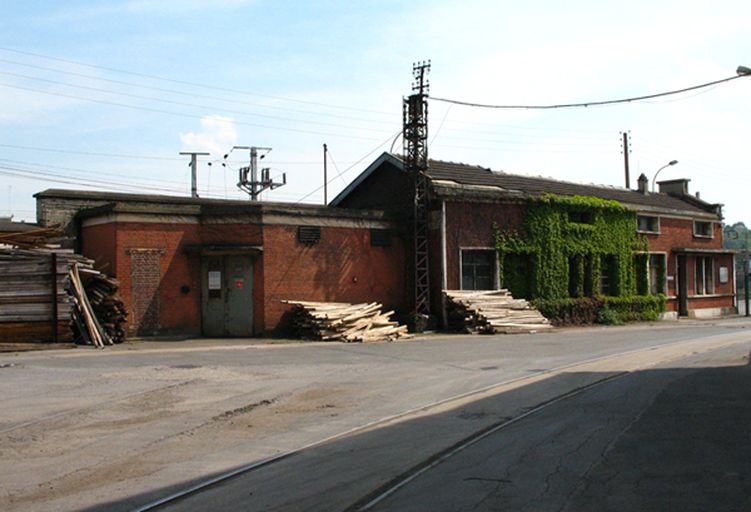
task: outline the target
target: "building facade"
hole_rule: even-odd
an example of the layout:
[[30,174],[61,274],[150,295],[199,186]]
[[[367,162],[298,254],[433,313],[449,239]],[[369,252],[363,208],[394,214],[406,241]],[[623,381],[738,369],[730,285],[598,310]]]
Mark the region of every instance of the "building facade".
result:
[[[721,205],[707,203],[688,193],[688,180],[660,181],[660,192],[648,192],[647,179],[642,174],[637,190],[570,183],[550,179],[509,174],[471,165],[437,161],[430,161],[428,173],[431,201],[431,253],[430,270],[433,311],[441,311],[441,289],[477,289],[514,288],[508,282],[512,276],[504,275],[503,255],[499,255],[496,236],[500,233],[523,233],[528,227],[526,222],[535,203],[545,196],[595,198],[617,203],[633,213],[632,230],[643,243],[633,251],[634,263],[638,265],[635,289],[640,294],[665,294],[667,298],[667,316],[713,317],[735,312],[734,252],[722,249],[722,218]],[[388,212],[406,219],[410,216],[409,179],[399,158],[385,152],[332,201],[332,206],[351,209],[375,207],[379,203],[380,189],[407,191],[380,205]],[[601,270],[587,292],[608,294],[607,271]],[[564,222],[580,226],[594,221],[584,218],[572,218],[570,214]],[[599,267],[607,269],[604,261]]]
[[130,312],[128,327],[130,335],[172,334],[213,337],[262,335],[287,332],[289,307],[282,300],[332,301],[357,303],[378,301],[387,309],[406,310],[404,283],[407,278],[401,226],[382,212],[342,210],[323,207],[60,190],[47,190],[36,195],[40,223],[62,225],[77,239],[80,251],[121,282],[120,293]]
[[[379,302],[406,318],[414,305],[411,235],[412,185],[399,158],[384,152],[327,206],[319,206],[61,190],[49,190],[36,194],[39,225],[63,225],[81,253],[95,260],[98,268],[121,281],[120,293],[130,312],[128,327],[130,335],[170,334],[215,337],[288,333],[290,307],[282,301]],[[667,316],[712,317],[735,312],[734,253],[722,249],[722,207],[707,203],[688,193],[688,180],[661,181],[659,193],[648,192],[646,177],[640,177],[638,190],[577,184],[492,171],[478,166],[432,161],[428,169],[430,205],[429,262],[432,313],[440,321],[444,308],[441,290],[510,288],[517,297],[545,298],[543,273],[556,265],[558,278],[567,282],[557,295],[582,296],[620,294],[625,288],[640,295],[663,294],[667,297]],[[518,234],[520,246],[531,238],[530,221],[539,205],[553,197],[559,229],[572,239],[591,237],[590,245],[550,259],[539,233],[536,249],[499,250],[499,234]],[[575,209],[577,198],[593,198],[630,220],[625,230],[617,233],[604,216]],[[603,232],[612,244],[640,242],[625,249],[610,249],[602,245]]]

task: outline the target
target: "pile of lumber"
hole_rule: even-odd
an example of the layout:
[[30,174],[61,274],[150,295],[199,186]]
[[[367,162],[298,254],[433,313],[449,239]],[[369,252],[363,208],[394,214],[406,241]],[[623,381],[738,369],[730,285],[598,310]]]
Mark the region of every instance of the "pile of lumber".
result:
[[84,289],[95,316],[109,339],[116,344],[125,342],[125,329],[128,313],[124,303],[117,293],[120,285],[118,280],[93,269],[87,269],[84,275]]
[[548,320],[525,300],[521,299],[514,299],[506,289],[489,291],[473,290],[444,290],[448,311],[449,325],[462,328],[469,332],[478,333],[502,333],[506,334],[517,333],[528,333],[552,328]]
[[324,302],[312,302],[288,300],[284,300],[283,303],[295,306],[293,312],[293,323],[299,336],[308,339],[331,341],[356,342],[390,340],[408,337],[407,327],[389,319],[394,311],[381,312],[382,305],[376,302],[359,304]]
[[40,248],[54,239],[59,238],[62,234],[61,230],[56,226],[50,227],[43,227],[33,228],[29,225],[21,223],[14,223],[16,226],[16,231],[4,232],[0,232],[0,245],[5,245],[28,249],[33,249]]
[[6,248],[0,248],[0,339],[6,342],[27,342],[48,341],[73,342],[73,333],[70,328],[71,315],[75,305],[66,291],[68,283],[68,274],[71,264],[81,257],[69,251],[51,251],[39,249],[30,250]]
[[124,341],[124,323],[127,316],[123,303],[116,295],[117,282],[105,276],[93,268],[94,262],[67,249],[48,246],[29,249],[0,247],[0,341],[11,343],[52,342],[69,342],[76,341],[100,346]]
[[70,284],[69,292],[76,306],[72,313],[73,326],[79,342],[102,348],[106,345],[123,342],[125,338],[125,331],[124,326],[127,316],[127,312],[122,301],[116,294],[118,287],[117,280],[105,276],[85,263],[77,262],[72,265],[69,276]]

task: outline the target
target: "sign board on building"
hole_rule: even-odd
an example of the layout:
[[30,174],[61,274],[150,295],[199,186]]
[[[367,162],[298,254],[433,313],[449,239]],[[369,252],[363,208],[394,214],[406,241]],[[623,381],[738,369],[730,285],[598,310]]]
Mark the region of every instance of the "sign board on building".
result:
[[208,290],[221,290],[221,271],[208,271]]

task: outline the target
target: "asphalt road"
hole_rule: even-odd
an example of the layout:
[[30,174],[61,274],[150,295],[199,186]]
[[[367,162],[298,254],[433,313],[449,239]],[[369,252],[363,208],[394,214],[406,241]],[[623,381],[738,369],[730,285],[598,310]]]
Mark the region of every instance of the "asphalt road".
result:
[[[748,353],[751,323],[736,320],[573,330],[529,336],[427,337],[406,342],[357,345],[327,344],[264,344],[205,340],[179,343],[145,343],[102,351],[81,350],[0,356],[0,508],[4,510],[131,510],[217,474],[312,444],[307,451],[253,473],[252,481],[234,480],[176,505],[188,509],[344,510],[405,471],[484,427],[521,412],[556,395],[603,378],[731,344],[735,355]],[[364,425],[398,415],[390,421],[361,430]],[[315,443],[353,429],[360,429],[322,444]],[[440,405],[434,404],[468,393],[475,394]],[[629,356],[610,357],[627,351]]]

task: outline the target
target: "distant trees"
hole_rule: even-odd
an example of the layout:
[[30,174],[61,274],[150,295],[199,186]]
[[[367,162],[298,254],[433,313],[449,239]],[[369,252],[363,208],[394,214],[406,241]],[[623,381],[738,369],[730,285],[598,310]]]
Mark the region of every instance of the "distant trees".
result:
[[733,224],[725,226],[723,232],[723,247],[728,249],[743,250],[747,250],[751,249],[751,232],[743,222],[737,222]]
[[723,248],[740,251],[736,256],[736,288],[739,292],[745,289],[745,279],[744,270],[748,268],[746,263],[749,258],[749,252],[751,249],[751,232],[743,222],[737,222],[731,225],[726,225],[723,230]]

